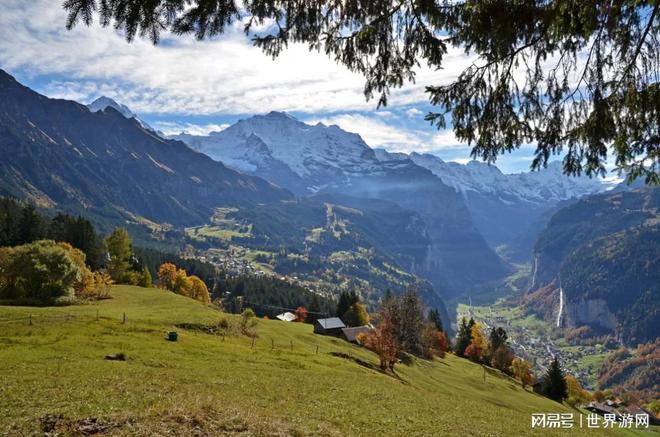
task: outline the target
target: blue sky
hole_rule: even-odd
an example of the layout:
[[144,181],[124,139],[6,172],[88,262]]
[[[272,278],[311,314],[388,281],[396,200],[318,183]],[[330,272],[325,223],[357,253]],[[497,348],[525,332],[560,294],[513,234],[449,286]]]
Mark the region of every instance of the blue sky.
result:
[[[109,28],[79,26],[70,32],[64,29],[65,15],[59,3],[48,0],[3,0],[3,12],[0,16],[0,66],[25,84],[45,95],[88,103],[97,97],[105,95],[125,104],[152,126],[169,134],[185,131],[198,134],[221,129],[241,118],[273,110],[286,111],[302,121],[338,125],[346,130],[359,133],[369,145],[393,151],[433,153],[447,160],[462,162],[469,160],[470,148],[458,142],[450,129],[439,131],[422,119],[430,109],[424,89],[426,85],[448,83],[472,60],[460,51],[451,51],[446,58],[444,69],[437,71],[421,68],[417,73],[417,81],[393,92],[388,107],[377,110],[375,101],[366,101],[363,94],[363,78],[346,70],[323,55],[299,45],[292,46],[274,61],[252,45],[237,25],[221,38],[200,42],[188,37],[172,38],[166,36],[158,47],[143,39],[127,44],[122,35]],[[527,147],[499,159],[497,165],[505,172],[528,171],[534,149]]]

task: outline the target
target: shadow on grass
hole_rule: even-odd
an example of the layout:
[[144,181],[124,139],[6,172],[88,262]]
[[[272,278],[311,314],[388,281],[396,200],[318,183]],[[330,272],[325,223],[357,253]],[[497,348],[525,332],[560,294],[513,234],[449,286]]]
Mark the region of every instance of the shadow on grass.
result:
[[393,370],[390,372],[388,372],[375,365],[374,364],[353,356],[349,354],[341,352],[330,352],[330,355],[348,360],[368,369],[393,378],[397,380],[406,385],[410,384],[403,379]]

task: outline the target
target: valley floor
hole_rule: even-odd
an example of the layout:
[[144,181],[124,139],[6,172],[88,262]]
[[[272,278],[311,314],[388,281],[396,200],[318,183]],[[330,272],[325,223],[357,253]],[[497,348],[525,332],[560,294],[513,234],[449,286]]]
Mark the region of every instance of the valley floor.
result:
[[[531,413],[581,413],[525,390],[511,379],[449,354],[444,360],[417,360],[396,366],[396,376],[379,372],[375,354],[337,339],[312,334],[312,325],[259,320],[254,348],[249,337],[238,335],[224,337],[180,328],[178,342],[166,342],[164,333],[180,323],[216,323],[221,319],[238,320],[197,302],[162,290],[120,286],[112,288],[111,299],[88,305],[50,308],[0,307],[0,435],[43,435],[44,431],[74,434],[89,431],[117,435],[393,435],[504,436],[643,435],[642,431],[531,429]],[[127,361],[104,361],[104,355],[125,352]]]

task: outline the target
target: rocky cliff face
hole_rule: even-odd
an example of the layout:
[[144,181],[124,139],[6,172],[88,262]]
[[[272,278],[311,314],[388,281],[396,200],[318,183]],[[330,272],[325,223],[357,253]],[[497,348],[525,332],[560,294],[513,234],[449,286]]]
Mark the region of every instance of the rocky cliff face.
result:
[[614,313],[610,311],[607,301],[604,299],[579,299],[566,302],[564,310],[565,314],[563,318],[566,327],[573,328],[586,325],[599,327],[611,331],[615,331],[617,327],[617,319]]
[[[660,335],[660,312],[657,296],[660,291],[660,188],[645,188],[632,191],[620,191],[588,197],[557,212],[552,218],[536,244],[532,278],[530,282],[530,296],[537,296],[540,288],[563,289],[565,303],[562,325],[568,327],[587,325],[614,333],[627,343],[632,344],[653,340]],[[548,302],[537,301],[546,307]],[[556,308],[556,303],[552,302],[552,308]]]

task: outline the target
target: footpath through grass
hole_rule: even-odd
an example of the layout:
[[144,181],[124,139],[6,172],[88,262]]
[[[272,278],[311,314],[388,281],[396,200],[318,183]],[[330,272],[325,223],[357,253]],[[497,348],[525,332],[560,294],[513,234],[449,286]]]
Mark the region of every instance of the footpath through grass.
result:
[[[531,413],[579,412],[524,390],[511,379],[489,371],[484,382],[482,367],[449,355],[445,360],[417,361],[396,367],[397,377],[376,370],[377,358],[368,351],[333,338],[314,335],[310,325],[260,320],[255,345],[246,336],[221,336],[179,329],[179,342],[166,342],[164,333],[180,323],[207,324],[234,318],[194,301],[162,290],[120,286],[112,288],[111,299],[88,305],[51,308],[0,307],[0,435],[43,435],[44,431],[72,434],[90,432],[118,435],[362,435],[369,436],[400,435],[497,436],[558,435],[642,435],[641,431],[569,430],[531,430]],[[126,353],[127,361],[105,361],[105,354]]]

